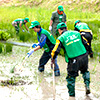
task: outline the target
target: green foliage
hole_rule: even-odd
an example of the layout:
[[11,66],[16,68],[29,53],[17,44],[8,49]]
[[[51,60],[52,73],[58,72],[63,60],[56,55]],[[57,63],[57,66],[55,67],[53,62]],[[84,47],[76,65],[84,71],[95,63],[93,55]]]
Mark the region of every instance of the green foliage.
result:
[[[37,35],[35,34],[38,34],[31,29],[29,29],[30,33],[29,35],[26,30],[24,33],[20,31],[18,35],[16,37],[16,32],[14,28],[11,23],[13,23],[11,22],[18,18],[23,18],[28,17],[30,21],[30,22],[26,24],[29,27],[31,23],[31,21],[32,21],[36,20],[40,22],[42,28],[43,28],[49,31],[49,26],[52,13],[52,12],[57,10],[57,6],[60,4],[53,6],[52,9],[48,7],[47,8],[39,6],[40,7],[31,6],[33,7],[27,6],[28,7],[24,6],[21,6],[17,7],[13,6],[9,7],[5,7],[1,6],[0,9],[0,22],[1,20],[0,25],[0,29],[5,30],[9,33],[12,38],[13,38],[13,37],[18,39],[24,42],[26,41],[31,42],[37,42]],[[99,43],[100,41],[100,23],[99,18],[100,20],[100,15],[99,11],[98,13],[93,12],[93,13],[89,11],[84,11],[86,10],[82,11],[82,9],[85,7],[81,6],[83,7],[79,9],[77,7],[73,9],[69,9],[71,8],[68,6],[66,7],[64,7],[64,12],[66,13],[67,17],[67,24],[68,30],[73,30],[74,28],[74,24],[75,20],[79,19],[80,20],[83,22],[86,22],[89,26],[93,32],[93,41],[92,41],[93,43],[92,48],[96,48],[95,47],[97,44],[95,44],[95,42],[97,39]],[[30,2],[34,2],[37,3],[38,1],[35,2],[35,1],[30,0]],[[63,49],[60,53],[63,55]],[[25,27],[23,24],[23,28],[25,31]],[[75,4],[76,3],[73,3],[73,7]],[[43,0],[41,2],[42,4]],[[97,47],[99,48],[98,45]],[[52,2],[54,2],[53,0]],[[98,49],[94,49],[96,50]],[[51,5],[50,6],[51,8]]]
[[0,30],[0,40],[4,40],[5,41],[9,39],[10,38],[10,34],[4,31]]
[[93,33],[93,39],[95,40],[99,39],[100,35],[99,29],[100,27],[100,21],[98,20],[92,20],[90,21],[85,22],[89,25],[89,26]]
[[0,54],[2,51],[3,44],[1,43],[0,43]]
[[20,32],[19,35],[19,39],[23,41],[23,42],[27,41],[29,37],[28,38],[28,34],[23,33],[25,32]]
[[8,52],[12,52],[12,45],[10,44],[6,44],[6,50],[4,51]]

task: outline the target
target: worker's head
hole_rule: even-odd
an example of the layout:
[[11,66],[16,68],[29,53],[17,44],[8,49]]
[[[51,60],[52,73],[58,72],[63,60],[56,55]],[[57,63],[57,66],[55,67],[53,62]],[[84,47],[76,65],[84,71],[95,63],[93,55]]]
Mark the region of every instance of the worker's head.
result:
[[39,22],[37,21],[32,21],[31,24],[32,25],[28,28],[32,28],[35,32],[39,32],[39,31],[41,27]]
[[78,23],[82,22],[80,20],[76,20],[74,26],[75,27]]
[[63,22],[62,22],[58,24],[57,27],[57,33],[58,31],[60,35],[61,35],[63,31],[67,31],[67,25]]
[[63,6],[61,4],[59,7],[58,5],[57,11],[59,15],[63,14]]
[[29,18],[25,18],[24,20],[25,22],[29,22]]

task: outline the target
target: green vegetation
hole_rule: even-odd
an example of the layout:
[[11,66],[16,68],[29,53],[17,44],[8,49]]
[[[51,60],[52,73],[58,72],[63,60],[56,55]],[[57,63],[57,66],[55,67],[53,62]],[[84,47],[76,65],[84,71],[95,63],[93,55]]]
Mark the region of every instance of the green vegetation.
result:
[[[93,36],[92,47],[94,51],[94,52],[97,56],[97,52],[100,52],[100,48],[97,48],[99,44],[98,44],[100,41],[99,36],[100,38],[99,32],[100,34],[100,6],[99,8],[100,2],[98,1],[93,1],[89,0],[85,2],[84,0],[81,0],[81,2],[78,0],[71,1],[69,0],[62,0],[49,1],[48,3],[48,0],[29,0],[26,2],[22,0],[20,3],[18,0],[16,0],[12,2],[14,3],[9,2],[8,5],[10,6],[4,6],[6,5],[1,6],[0,9],[1,14],[0,15],[0,28],[1,30],[5,30],[10,34],[12,38],[16,38],[24,42],[28,41],[29,42],[37,42],[37,37],[35,32],[31,29],[28,31],[30,31],[30,35],[26,30],[23,34],[20,29],[20,33],[16,36],[14,27],[11,25],[12,21],[18,18],[23,18],[28,17],[30,20],[30,22],[36,20],[38,20],[43,28],[49,31],[48,27],[49,27],[50,20],[52,13],[52,12],[56,10],[58,5],[60,5],[62,3],[64,7],[64,12],[66,13],[67,17],[67,24],[68,30],[73,30],[74,28],[74,24],[75,20],[79,19],[80,20],[87,23],[93,32]],[[31,23],[27,23],[28,28],[29,27]],[[24,29],[24,24],[23,27]],[[44,6],[45,4],[45,8]]]
[[[8,44],[4,45],[6,44],[1,44],[0,42],[0,54],[2,52],[6,53],[7,52],[11,52],[12,50],[12,45]],[[10,34],[8,32],[0,30],[0,40],[6,41],[10,38]]]

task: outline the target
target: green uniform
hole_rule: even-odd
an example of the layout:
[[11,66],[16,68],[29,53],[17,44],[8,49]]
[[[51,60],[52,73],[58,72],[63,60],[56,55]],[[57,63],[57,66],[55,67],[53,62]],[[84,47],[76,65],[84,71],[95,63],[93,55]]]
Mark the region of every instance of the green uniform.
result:
[[91,52],[89,53],[91,58],[92,56],[93,58],[93,52],[91,47],[91,43],[93,36],[92,37],[92,32],[89,27],[86,23],[80,23],[82,22],[79,23],[76,25],[74,30],[79,31],[81,34],[83,36],[87,39],[91,49]]
[[25,24],[24,19],[17,19],[13,21],[17,24],[18,28],[19,26],[19,24],[22,23],[22,25]]
[[87,29],[90,30],[90,29],[86,23],[80,23],[75,26],[78,30],[85,29],[83,30]]
[[17,35],[19,32],[19,26],[20,22],[22,27],[23,24],[27,24],[24,22],[24,19],[19,19],[21,18],[14,20],[12,23],[12,24],[15,28],[16,32]]
[[[75,31],[66,31],[62,33],[63,34],[59,36],[56,41],[56,45],[55,45],[54,49],[53,49],[51,54],[54,59],[60,51],[61,47],[63,47],[65,51],[65,59],[67,63],[68,61],[67,72],[67,76],[66,78],[68,90],[69,96],[71,96],[75,97],[75,80],[78,75],[79,70],[80,70],[83,76],[84,81],[86,88],[89,88],[90,80],[90,74],[88,70],[87,71],[88,67],[88,53],[87,55],[86,50],[82,42],[81,36],[79,32]],[[87,89],[86,94],[88,94],[91,92],[88,90]]]
[[81,37],[79,32],[75,31],[68,31],[64,32],[60,37],[59,35],[58,40],[60,40],[63,45],[65,49],[66,54],[65,52],[65,58],[66,62],[68,62],[68,58],[73,58],[81,55],[87,52],[86,51],[86,50],[83,44],[82,43]]
[[[40,34],[37,34],[40,41],[40,38],[43,33],[44,34],[45,34],[50,41],[51,43],[55,45],[56,42],[54,38],[51,34],[51,32],[50,34],[47,30],[43,29],[42,30]],[[49,46],[48,46],[46,43],[43,47],[46,52],[49,52],[50,50]]]
[[56,33],[57,24],[61,22],[65,22],[66,20],[66,14],[64,13],[61,15],[59,15],[57,11],[53,12],[52,15],[51,20],[53,21],[51,33],[53,34],[53,37]]

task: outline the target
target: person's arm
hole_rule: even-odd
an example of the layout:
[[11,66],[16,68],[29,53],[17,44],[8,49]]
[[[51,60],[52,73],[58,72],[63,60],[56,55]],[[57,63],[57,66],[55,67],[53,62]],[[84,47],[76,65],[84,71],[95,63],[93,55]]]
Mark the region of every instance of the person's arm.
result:
[[35,51],[39,50],[40,48],[39,44],[38,46],[33,49]]
[[21,23],[20,21],[19,26],[23,32],[22,25],[22,21]]
[[50,20],[50,23],[49,30],[52,30],[52,26],[53,20]]
[[28,32],[28,28],[26,24],[25,25],[25,26]]
[[91,46],[89,45],[88,41],[85,37],[81,35],[83,45],[84,45],[89,54],[93,53],[92,52]]
[[55,13],[53,12],[51,17],[49,29],[51,31],[52,30],[52,26],[55,15]]
[[41,48],[45,45],[47,37],[46,35],[42,34],[40,38],[39,44],[38,44],[40,47]]
[[50,26],[52,26],[53,20],[50,20]]
[[64,23],[67,25],[67,24],[66,20]]
[[67,26],[66,16],[65,12],[64,15],[65,13],[64,22]]
[[39,44],[38,46],[32,49],[27,53],[27,54],[29,58],[31,54],[35,51],[39,50],[40,48]]
[[59,53],[61,49],[62,45],[62,43],[58,40],[56,40],[56,43],[52,51],[51,55],[54,60]]

